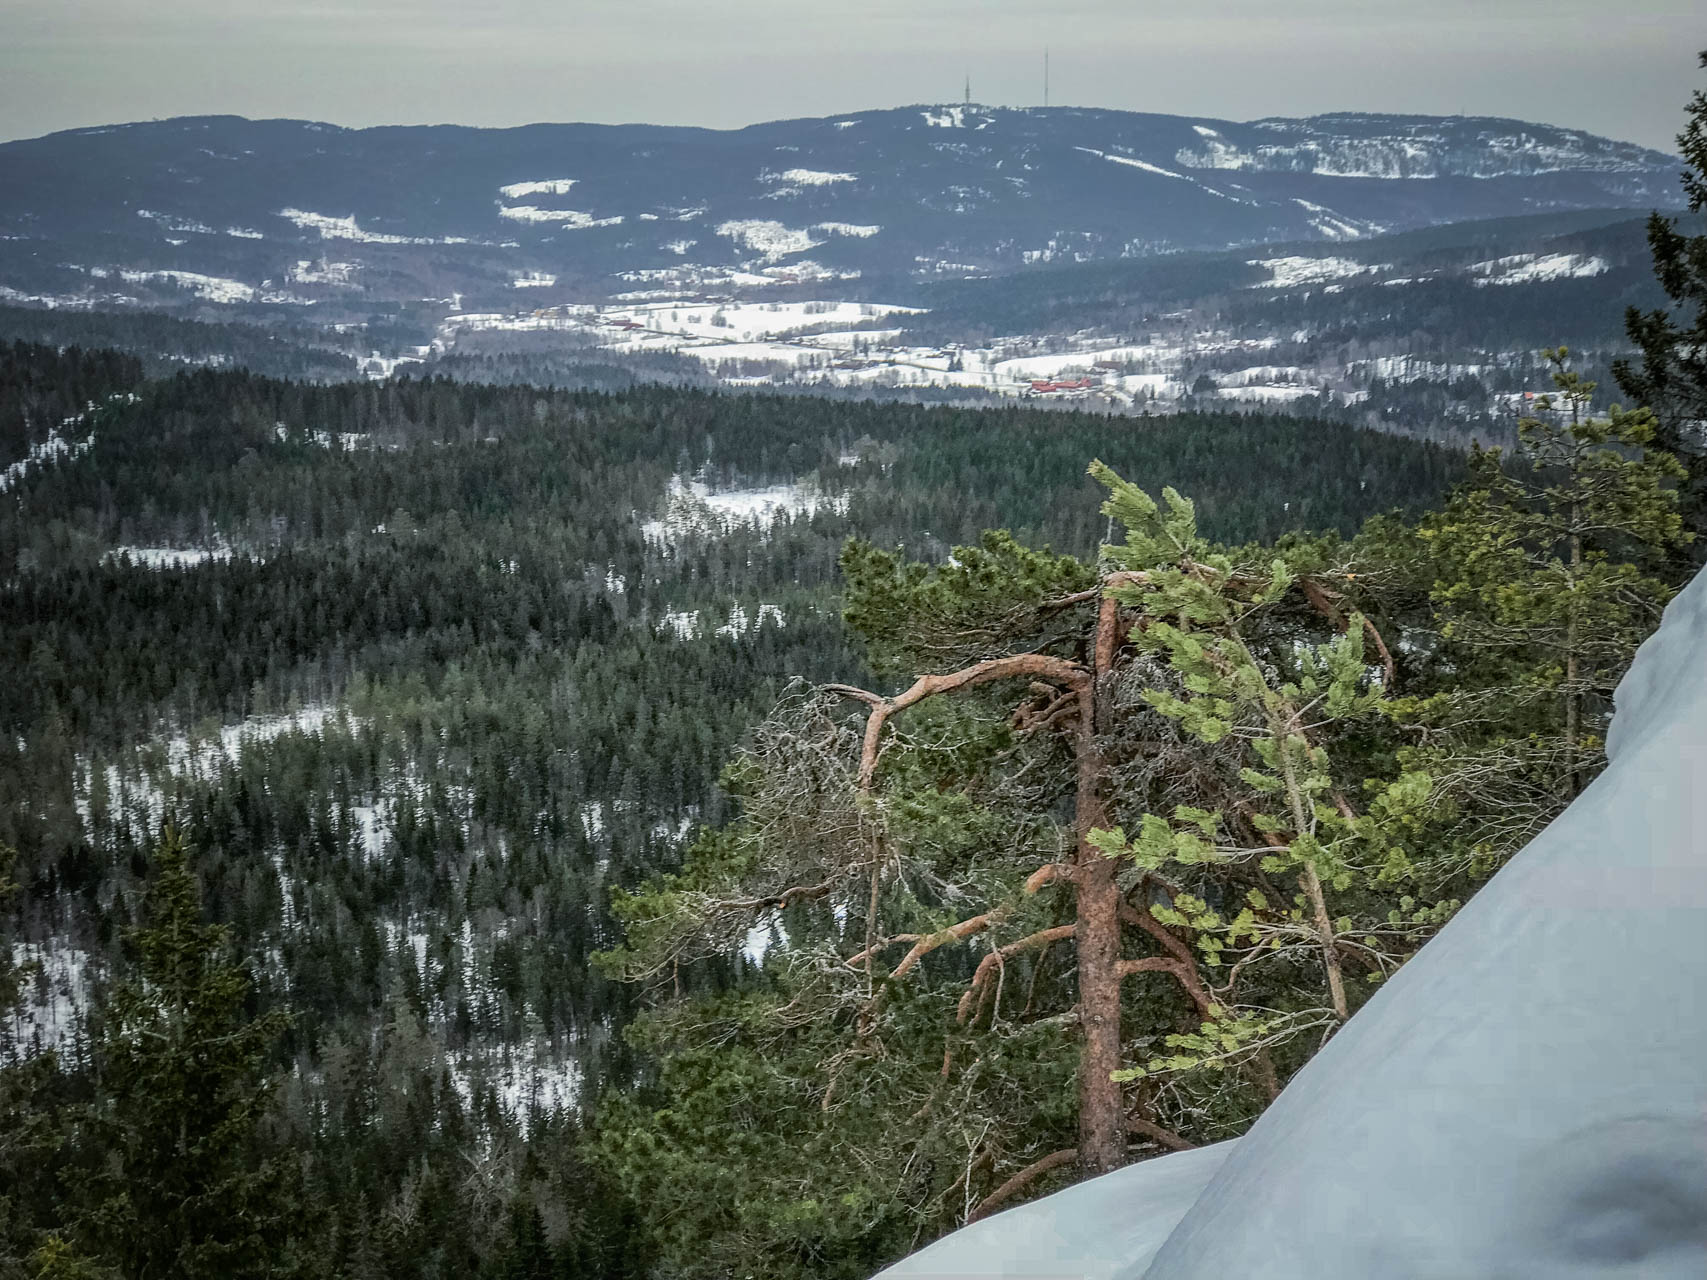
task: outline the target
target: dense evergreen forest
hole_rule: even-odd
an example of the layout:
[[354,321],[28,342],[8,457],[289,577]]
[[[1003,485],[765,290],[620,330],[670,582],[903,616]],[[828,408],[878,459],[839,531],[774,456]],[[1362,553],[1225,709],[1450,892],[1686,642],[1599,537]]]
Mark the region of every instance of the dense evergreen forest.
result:
[[[589,961],[618,942],[609,893],[678,867],[693,832],[739,812],[719,773],[793,680],[871,680],[867,651],[841,618],[839,557],[850,536],[938,565],[988,527],[1009,527],[1023,543],[1088,557],[1108,531],[1087,457],[1197,493],[1205,526],[1234,541],[1272,539],[1301,524],[1349,533],[1371,514],[1433,502],[1464,474],[1460,454],[1308,419],[1226,415],[1141,419],[881,405],[645,388],[610,395],[432,381],[319,385],[209,369],[152,380],[139,360],[96,351],[17,344],[0,351],[2,663],[19,676],[0,685],[0,844],[15,851],[7,913],[23,1000],[0,1034],[37,1072],[33,1097],[65,1112],[98,1100],[119,1000],[140,957],[162,829],[176,831],[206,918],[247,977],[246,1010],[290,1013],[253,1068],[278,1074],[263,1126],[285,1148],[314,1230],[296,1238],[310,1274],[525,1275],[518,1257],[571,1274],[634,1274],[655,1246],[613,1173],[589,1161],[575,1134],[656,1070],[625,1036],[636,994]],[[72,1234],[95,1229],[59,1210],[94,1178],[76,1141],[55,1141],[32,1194],[10,1208],[14,1260],[40,1222]],[[695,980],[746,982],[757,967],[735,954]]]

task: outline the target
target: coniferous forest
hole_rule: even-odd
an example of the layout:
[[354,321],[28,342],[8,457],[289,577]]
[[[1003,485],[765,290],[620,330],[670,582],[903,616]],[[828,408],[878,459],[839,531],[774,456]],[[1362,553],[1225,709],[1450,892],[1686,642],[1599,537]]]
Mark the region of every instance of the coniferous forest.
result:
[[[1507,451],[1462,451],[1305,418],[1224,414],[1130,417],[733,395],[665,385],[578,392],[438,379],[318,384],[233,368],[179,373],[101,348],[13,343],[0,357],[0,1276],[860,1277],[969,1220],[1127,1162],[1239,1135],[1344,1021],[1599,771],[1615,683],[1701,550],[1704,245],[1657,218],[1650,236],[1670,310],[1631,313],[1632,356],[1617,376],[1638,407],[1611,408],[1563,349],[1544,353],[1557,387]],[[1702,101],[1685,157],[1704,172]]]

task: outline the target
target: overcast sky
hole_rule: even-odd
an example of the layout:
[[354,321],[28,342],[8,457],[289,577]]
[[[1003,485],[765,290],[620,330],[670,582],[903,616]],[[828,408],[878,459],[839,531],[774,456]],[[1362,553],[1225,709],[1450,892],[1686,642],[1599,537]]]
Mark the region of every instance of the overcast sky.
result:
[[1671,150],[1689,93],[1706,81],[1694,54],[1707,46],[1707,7],[1702,0],[902,0],[807,3],[802,0],[142,0],[0,0],[0,137],[17,139],[65,128],[177,115],[219,113],[314,119],[344,124],[452,122],[496,126],[544,120],[677,123],[727,128],[763,120],[959,99],[968,73],[978,102],[1030,106],[1043,98],[1043,47],[1051,48],[1053,102],[1244,119],[1348,109],[1503,115],[1575,127]]

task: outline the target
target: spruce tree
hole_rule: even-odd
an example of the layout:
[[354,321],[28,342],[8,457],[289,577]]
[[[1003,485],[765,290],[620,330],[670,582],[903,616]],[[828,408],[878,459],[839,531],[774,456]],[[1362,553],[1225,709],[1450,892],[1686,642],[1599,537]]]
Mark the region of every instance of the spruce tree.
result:
[[1469,477],[1441,511],[1423,520],[1417,534],[1435,558],[1432,599],[1438,620],[1437,658],[1451,672],[1451,683],[1429,698],[1402,700],[1392,708],[1400,722],[1432,726],[1407,758],[1440,780],[1439,800],[1470,816],[1479,856],[1496,861],[1515,851],[1583,789],[1601,767],[1613,689],[1672,593],[1660,570],[1667,555],[1690,540],[1677,508],[1681,464],[1655,443],[1659,430],[1652,412],[1614,407],[1605,419],[1587,413],[1596,387],[1569,368],[1566,349],[1548,352],[1559,396],[1543,399],[1538,416],[1520,423],[1517,455],[1508,459],[1495,449],[1475,453]]
[[[1656,442],[1684,462],[1688,475],[1683,491],[1682,511],[1687,527],[1698,534],[1707,530],[1707,359],[1707,233],[1687,234],[1675,220],[1654,212],[1648,223],[1648,238],[1656,274],[1671,306],[1647,311],[1632,307],[1626,312],[1626,331],[1641,356],[1639,368],[1628,360],[1616,361],[1613,369],[1621,388],[1635,403],[1651,408],[1657,416]],[[1686,107],[1687,123],[1676,139],[1685,164],[1681,182],[1692,214],[1707,213],[1707,91],[1697,90]],[[1707,547],[1707,542],[1697,542],[1697,556]],[[1701,65],[1707,69],[1707,52],[1701,53]]]
[[287,1165],[266,1143],[263,1126],[274,1093],[266,1061],[291,1018],[282,1009],[255,1015],[247,1009],[252,980],[241,965],[230,958],[228,931],[201,921],[200,893],[180,840],[169,832],[156,856],[156,872],[145,899],[146,923],[133,936],[137,973],[117,985],[104,1010],[97,1052],[97,1098],[89,1117],[89,1136],[100,1161],[79,1191],[88,1204],[77,1225],[84,1241],[128,1280],[217,1280],[290,1274],[289,1247],[297,1225]]

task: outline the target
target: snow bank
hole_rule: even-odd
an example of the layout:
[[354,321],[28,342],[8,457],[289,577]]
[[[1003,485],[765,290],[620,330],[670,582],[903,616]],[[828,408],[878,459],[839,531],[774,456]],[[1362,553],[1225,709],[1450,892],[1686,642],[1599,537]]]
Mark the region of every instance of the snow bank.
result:
[[1694,1280],[1707,1257],[1707,1024],[1701,993],[1707,989],[1707,827],[1699,811],[1707,779],[1707,575],[1680,594],[1618,689],[1608,770],[1554,823],[1518,855],[1311,1061],[1242,1140],[1163,1158],[1092,1181],[959,1232],[883,1273],[895,1280],[977,1276],[1122,1277],[1126,1280],[1202,1280],[1220,1275],[1285,1280],[1460,1280],[1464,1277]]

